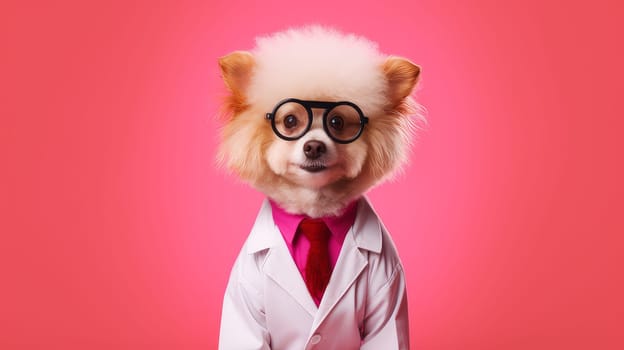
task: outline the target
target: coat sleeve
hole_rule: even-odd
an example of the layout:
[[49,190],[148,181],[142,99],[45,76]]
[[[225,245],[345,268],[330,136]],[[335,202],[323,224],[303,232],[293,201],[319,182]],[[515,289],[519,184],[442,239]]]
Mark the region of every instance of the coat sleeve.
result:
[[266,320],[264,310],[261,303],[262,295],[257,288],[244,280],[240,270],[241,261],[237,261],[232,271],[225,293],[222,312],[219,342],[219,350],[226,350],[244,349],[253,350],[270,350],[270,338],[266,326]]
[[368,304],[367,311],[364,321],[364,329],[361,346],[361,350],[385,349],[390,350],[409,350],[409,327],[405,279],[401,265],[397,264],[390,279],[370,300]]

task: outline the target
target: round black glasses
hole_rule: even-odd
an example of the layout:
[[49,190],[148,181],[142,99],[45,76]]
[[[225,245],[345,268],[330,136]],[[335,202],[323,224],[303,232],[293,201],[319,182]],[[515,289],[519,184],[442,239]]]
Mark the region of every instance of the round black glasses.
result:
[[346,101],[335,102],[315,101],[309,101],[290,98],[281,101],[275,106],[272,112],[266,114],[266,119],[270,120],[272,128],[276,135],[285,140],[291,141],[299,139],[307,133],[311,127],[313,120],[313,116],[312,109],[324,109],[323,118],[323,127],[327,135],[333,140],[338,143],[346,144],[354,141],[362,134],[364,126],[368,123],[368,118],[364,116],[361,110],[356,104]]

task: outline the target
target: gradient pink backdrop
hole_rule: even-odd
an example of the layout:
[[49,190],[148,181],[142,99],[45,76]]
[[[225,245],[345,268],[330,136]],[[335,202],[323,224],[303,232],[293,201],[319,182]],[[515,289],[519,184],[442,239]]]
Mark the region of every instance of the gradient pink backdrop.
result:
[[407,56],[424,68],[418,99],[428,110],[429,128],[421,136],[404,176],[371,192],[371,198],[394,237],[407,271],[413,349],[624,349],[623,168],[623,11],[618,1],[388,1],[370,5],[363,2],[244,1],[51,2],[4,2],[0,7],[0,116],[0,349],[216,349],[222,295],[230,269],[256,215],[262,196],[214,166],[218,124],[214,118],[223,91],[215,59],[233,50],[252,48],[254,36],[306,23],[328,24],[375,39],[384,52]]

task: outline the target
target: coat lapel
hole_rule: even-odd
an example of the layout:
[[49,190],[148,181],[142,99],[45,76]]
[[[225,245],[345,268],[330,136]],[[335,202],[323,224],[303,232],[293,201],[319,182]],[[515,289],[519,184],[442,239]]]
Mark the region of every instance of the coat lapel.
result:
[[312,298],[309,294],[300,273],[293,260],[281,234],[273,221],[270,205],[266,199],[263,204],[250,234],[250,240],[248,241],[247,254],[254,254],[260,251],[268,249],[268,252],[262,268],[266,275],[290,295],[313,317],[317,311],[317,307]]
[[353,284],[368,264],[368,260],[365,255],[361,250],[367,250],[376,253],[381,252],[381,227],[379,222],[375,213],[366,199],[362,199],[359,204],[357,216],[353,226],[346,236],[337,262],[313,323],[311,334],[315,332],[318,327],[337,305],[343,296]]
[[265,273],[276,283],[289,294],[313,317],[317,311],[317,307],[309,293],[301,275],[294,262],[285,244],[282,239],[282,246],[272,247],[268,254],[264,268]]
[[368,264],[367,260],[360,251],[351,237],[348,234],[343,244],[343,248],[331,277],[330,281],[321,302],[313,323],[312,334],[327,316],[335,307],[341,298],[356,280],[360,274]]

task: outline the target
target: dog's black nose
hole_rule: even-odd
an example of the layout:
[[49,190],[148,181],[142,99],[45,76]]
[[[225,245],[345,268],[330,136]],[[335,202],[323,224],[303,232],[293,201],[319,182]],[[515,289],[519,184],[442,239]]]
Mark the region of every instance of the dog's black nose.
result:
[[311,160],[317,159],[323,155],[326,151],[326,147],[324,143],[319,141],[312,140],[306,142],[303,147],[304,151],[304,153],[308,159],[313,159]]

